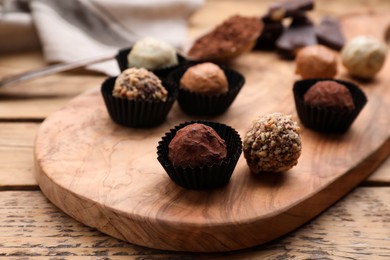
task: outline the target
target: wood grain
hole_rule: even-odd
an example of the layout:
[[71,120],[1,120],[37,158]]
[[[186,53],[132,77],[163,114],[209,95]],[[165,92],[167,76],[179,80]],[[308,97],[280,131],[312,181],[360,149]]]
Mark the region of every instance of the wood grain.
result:
[[[262,246],[230,253],[216,254],[189,254],[155,250],[145,248],[119,241],[76,222],[62,213],[44,198],[40,192],[12,192],[12,198],[7,195],[11,192],[0,192],[0,215],[6,217],[5,221],[0,220],[0,241],[11,241],[6,245],[0,247],[0,256],[9,259],[83,259],[87,258],[101,259],[274,259],[389,259],[389,218],[389,194],[386,188],[372,188],[359,188],[344,200],[334,205],[318,218],[289,235]],[[0,90],[1,102],[12,99],[18,103],[11,109],[7,106],[0,106],[0,120],[4,121],[41,120],[64,105],[74,96],[89,88],[95,87],[102,77],[71,72],[30,82],[22,86],[14,86],[7,89]],[[35,137],[35,131],[26,129],[25,123],[6,123],[0,127],[0,179],[0,189],[23,189],[31,187],[36,183],[32,175],[32,141]],[[218,23],[224,18],[236,13],[255,15],[263,12],[272,1],[243,0],[238,2],[234,0],[207,0],[204,7],[191,18],[189,36],[194,37]],[[316,9],[309,15],[318,20],[321,15],[343,16],[346,12],[355,13],[367,10],[390,10],[390,0],[349,1],[328,0],[324,1],[316,0]],[[0,76],[16,73],[46,65],[41,53],[13,53],[0,55]],[[365,181],[361,185],[390,185],[390,158],[378,170]],[[80,86],[76,84],[86,78],[96,83]],[[74,78],[75,84],[67,84],[69,78]],[[4,211],[3,205],[14,209]],[[40,124],[34,122],[35,128]]]
[[[171,183],[156,159],[156,145],[164,132],[181,122],[191,119],[175,106],[162,126],[144,130],[127,129],[114,124],[108,116],[98,90],[91,90],[78,97],[46,120],[38,132],[35,151],[38,183],[45,194],[54,204],[76,219],[115,237],[134,243],[154,248],[185,251],[226,251],[249,247],[274,239],[301,225],[328,207],[358,184],[377,168],[390,155],[390,121],[388,117],[390,106],[390,94],[386,91],[390,76],[384,73],[390,66],[389,61],[375,81],[363,84],[369,102],[346,135],[322,135],[304,128],[302,136],[303,149],[299,164],[288,173],[277,175],[261,175],[256,178],[250,175],[244,159],[240,160],[230,183],[226,188],[210,192],[195,192],[182,189]],[[241,56],[233,66],[245,75],[247,83],[231,108],[226,114],[212,119],[232,126],[243,136],[252,120],[260,114],[278,111],[296,116],[291,87],[295,78],[293,63],[277,59],[274,54],[256,52]],[[345,24],[353,24],[355,15],[344,19]],[[348,30],[363,30],[362,26],[352,27]],[[377,17],[387,17],[379,13]]]
[[11,124],[7,123],[0,123],[0,173],[0,190],[9,189],[37,189],[38,187],[36,180],[33,173],[34,168],[33,151],[33,143],[35,138],[35,134],[38,128],[38,124],[32,123],[15,123]]
[[0,257],[14,258],[49,259],[83,259],[87,258],[104,259],[176,259],[294,259],[386,259],[390,257],[389,227],[390,219],[390,188],[358,188],[317,218],[290,234],[265,245],[229,253],[209,254],[182,253],[155,250],[130,244],[110,237],[84,225],[65,215],[51,203],[39,191],[16,191],[0,192]]
[[[19,189],[38,189],[38,185],[34,175],[33,156],[33,150],[36,131],[39,127],[40,123],[0,123],[0,172],[4,174],[0,174],[0,190],[5,190],[10,189],[14,190]],[[386,185],[390,184],[390,159],[387,159],[374,173],[361,183],[361,185]]]

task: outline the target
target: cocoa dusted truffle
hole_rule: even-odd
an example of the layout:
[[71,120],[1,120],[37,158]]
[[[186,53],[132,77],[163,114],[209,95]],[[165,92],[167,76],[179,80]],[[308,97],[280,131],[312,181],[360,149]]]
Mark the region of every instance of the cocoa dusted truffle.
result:
[[245,51],[249,51],[253,46],[256,40],[262,31],[263,25],[261,21],[256,17],[247,17],[239,15],[234,15],[223,21],[223,23],[217,26],[210,32],[197,39],[188,52],[188,56],[196,60],[210,61],[213,60],[228,60],[233,58]]
[[296,64],[296,74],[299,74],[303,79],[310,78],[333,78],[337,73],[337,56],[335,52],[326,47],[319,45],[312,45],[303,48],[299,50],[295,60]]
[[187,90],[195,93],[213,95],[224,93],[228,92],[228,82],[223,70],[218,66],[210,62],[206,62],[190,67],[183,75],[180,81],[180,87]]
[[163,87],[160,79],[155,75],[151,72],[143,68],[139,69],[135,68],[131,68],[122,72],[116,79],[114,88],[112,93],[114,97],[126,98],[129,100],[157,101],[166,101],[168,94],[167,90]]
[[301,153],[301,146],[300,129],[296,122],[291,120],[291,116],[278,113],[273,113],[262,116],[255,120],[245,136],[243,146],[244,156],[252,173],[269,172],[281,172],[286,171],[296,165]]
[[179,130],[169,144],[169,148],[168,157],[172,164],[176,167],[182,166],[183,167],[189,166],[193,168],[210,165],[217,163],[226,158],[227,154],[227,150],[225,142],[215,131],[213,128],[199,123],[193,123]]
[[352,96],[349,89],[341,84],[333,81],[320,81],[315,84],[305,93],[304,98],[304,102],[309,105],[315,107],[321,107],[338,111],[351,111],[355,109],[355,107]]

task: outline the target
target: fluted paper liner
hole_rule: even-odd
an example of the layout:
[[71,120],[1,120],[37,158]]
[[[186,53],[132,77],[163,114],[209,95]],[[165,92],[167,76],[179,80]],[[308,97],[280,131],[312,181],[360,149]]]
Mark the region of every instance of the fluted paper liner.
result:
[[[179,91],[178,102],[181,109],[185,112],[192,115],[201,116],[215,116],[224,113],[231,105],[237,96],[245,82],[244,78],[239,72],[226,68],[222,68],[227,78],[228,82],[229,88],[228,92],[216,95],[211,95],[195,93],[181,88],[179,87]],[[183,66],[173,71],[172,71],[168,78],[179,86],[180,84],[180,81],[183,75],[190,66]]]
[[[183,123],[175,127],[165,134],[161,141],[158,144],[157,150],[158,160],[165,170],[172,181],[184,188],[196,190],[206,190],[221,187],[227,185],[232,175],[242,151],[242,144],[241,139],[236,130],[229,126],[215,122],[199,120],[201,121],[192,121]],[[211,165],[207,165],[200,167],[174,167],[168,157],[169,150],[168,146],[178,130],[192,123],[200,123],[212,127],[225,142],[227,147],[227,157],[220,162]]]
[[[314,79],[309,79],[297,81],[295,83],[293,89],[295,103],[298,115],[303,125],[316,131],[330,133],[343,133],[348,130],[367,102],[367,99],[363,91],[353,83],[351,82],[329,78],[318,78]],[[330,109],[312,106],[305,104],[303,96],[308,90],[311,87],[316,83],[323,80],[333,81],[341,84],[349,89],[351,93],[355,107],[355,109],[351,111],[337,111]]]
[[173,82],[162,79],[162,85],[168,90],[168,97],[166,101],[139,101],[129,100],[125,98],[115,97],[111,94],[115,83],[116,77],[109,77],[102,83],[101,91],[108,113],[113,121],[119,124],[127,127],[142,128],[155,126],[164,122],[173,104],[177,97],[177,88]]

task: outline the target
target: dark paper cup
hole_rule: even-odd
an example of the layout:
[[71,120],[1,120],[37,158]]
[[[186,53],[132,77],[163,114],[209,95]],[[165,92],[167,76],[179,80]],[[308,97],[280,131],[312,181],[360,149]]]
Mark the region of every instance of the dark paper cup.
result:
[[[181,66],[187,64],[187,60],[181,55],[180,54],[176,54],[178,59],[179,64],[174,66],[160,69],[152,70],[151,70],[154,74],[160,78],[167,78],[169,74],[172,70],[176,69]],[[128,61],[127,57],[132,48],[126,48],[120,50],[115,57],[116,60],[121,72],[122,72],[128,68]]]
[[[196,121],[186,122],[179,125],[168,131],[158,144],[157,150],[158,160],[165,170],[172,181],[184,188],[196,190],[206,190],[221,187],[227,185],[232,175],[242,151],[242,144],[241,139],[236,130],[229,126],[214,122],[200,120],[202,121]],[[168,149],[169,144],[176,134],[178,130],[192,123],[200,123],[212,127],[225,142],[227,147],[227,157],[220,162],[212,165],[192,168],[193,167],[174,167],[168,158],[169,148]]]
[[[181,109],[188,114],[198,116],[215,116],[224,113],[231,105],[237,96],[245,82],[243,75],[236,71],[226,68],[222,68],[227,78],[228,82],[229,88],[228,92],[216,95],[199,94],[183,89],[179,87],[179,91],[178,102]],[[177,86],[180,86],[180,81],[182,77],[186,71],[190,66],[184,66],[175,70],[169,75],[169,79],[177,84]]]
[[[317,79],[309,79],[296,81],[293,88],[295,103],[298,115],[301,121],[306,127],[320,132],[331,133],[343,133],[348,130],[367,102],[367,99],[363,91],[353,83],[351,82],[329,78],[321,78]],[[330,109],[311,106],[304,103],[304,94],[316,83],[324,80],[336,82],[346,87],[350,90],[355,105],[355,109],[351,111],[337,111]]]
[[164,122],[178,94],[176,85],[169,81],[162,79],[162,84],[168,92],[168,97],[166,101],[139,101],[129,100],[125,98],[115,97],[111,94],[117,77],[109,77],[102,83],[101,91],[107,110],[112,120],[117,123],[126,127],[143,128],[155,126]]

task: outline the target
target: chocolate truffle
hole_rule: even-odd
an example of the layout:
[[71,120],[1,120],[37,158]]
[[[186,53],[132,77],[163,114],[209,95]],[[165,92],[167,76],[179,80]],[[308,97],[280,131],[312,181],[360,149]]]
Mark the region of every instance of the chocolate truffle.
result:
[[315,107],[321,107],[338,111],[351,111],[355,109],[355,107],[352,96],[348,88],[336,82],[332,81],[319,81],[310,88],[304,95],[304,102],[309,105]]
[[114,97],[127,98],[128,100],[145,101],[166,101],[168,94],[167,90],[163,87],[160,79],[155,75],[151,72],[144,69],[131,68],[122,72],[117,78],[112,93]]
[[296,74],[299,74],[303,79],[310,78],[330,78],[334,77],[337,73],[337,56],[335,52],[331,50],[326,47],[319,45],[312,45],[303,48],[299,50],[295,60],[296,64]]
[[200,167],[217,163],[226,158],[227,154],[227,150],[225,142],[215,131],[213,128],[199,123],[193,123],[179,130],[169,144],[169,150],[168,157],[174,167]]
[[144,68],[149,70],[153,70],[172,67],[178,64],[178,61],[175,49],[167,43],[155,39],[153,38],[147,37],[135,43],[128,55],[128,67]]
[[183,75],[180,81],[180,87],[187,90],[195,93],[211,95],[215,95],[228,92],[228,82],[223,70],[218,66],[212,63],[207,62],[190,67]]
[[252,173],[269,172],[281,172],[286,171],[296,165],[301,153],[301,146],[300,129],[296,122],[292,121],[290,116],[279,113],[275,113],[262,116],[255,120],[245,136],[243,146],[244,156]]
[[380,41],[374,38],[364,36],[360,36],[353,39],[346,44],[342,50],[341,54],[342,62],[343,64],[351,75],[359,78],[368,79],[372,78],[382,67],[384,63],[386,55],[386,45]]

